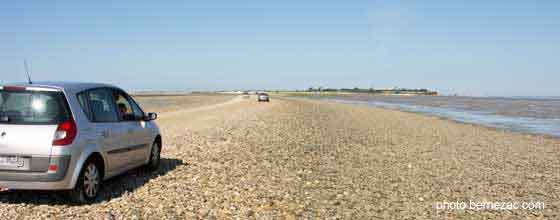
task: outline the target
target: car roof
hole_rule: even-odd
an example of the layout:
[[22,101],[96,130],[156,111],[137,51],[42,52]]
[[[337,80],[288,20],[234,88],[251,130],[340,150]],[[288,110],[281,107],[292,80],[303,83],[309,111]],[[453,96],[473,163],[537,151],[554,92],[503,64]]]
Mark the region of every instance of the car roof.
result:
[[60,81],[60,82],[55,81],[49,82],[51,81],[41,81],[39,82],[33,82],[32,84],[26,83],[16,83],[4,84],[1,86],[21,86],[28,87],[43,88],[58,89],[63,90],[67,92],[73,92],[75,93],[89,89],[102,87],[119,88],[110,84],[98,83],[76,82],[64,82]]

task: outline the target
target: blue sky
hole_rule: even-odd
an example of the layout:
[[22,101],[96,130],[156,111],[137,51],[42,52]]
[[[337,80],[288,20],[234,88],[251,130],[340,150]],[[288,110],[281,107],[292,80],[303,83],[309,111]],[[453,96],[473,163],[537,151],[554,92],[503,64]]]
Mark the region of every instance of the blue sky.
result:
[[107,82],[118,84],[128,89],[181,89],[204,90],[247,88],[264,89],[299,89],[311,86],[336,87],[414,87],[431,88],[447,93],[496,96],[535,95],[545,96],[560,95],[560,1],[306,1],[286,0],[282,1],[30,1],[12,1],[3,3],[0,12],[0,78],[2,82],[23,81],[23,59],[32,60],[34,80],[61,80]]

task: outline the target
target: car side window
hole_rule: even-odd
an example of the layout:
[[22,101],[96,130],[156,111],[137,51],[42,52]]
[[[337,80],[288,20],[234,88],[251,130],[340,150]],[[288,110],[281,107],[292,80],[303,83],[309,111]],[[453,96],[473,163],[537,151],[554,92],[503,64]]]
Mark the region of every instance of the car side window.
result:
[[91,111],[93,115],[94,122],[118,122],[118,117],[114,100],[113,99],[113,95],[112,90],[108,89],[95,89],[88,92],[89,97],[89,104]]
[[82,109],[82,110],[89,120],[89,121],[93,121],[93,118],[91,110],[89,107],[88,102],[88,92],[82,92],[77,95],[78,101]]
[[135,113],[133,108],[133,104],[129,101],[128,97],[125,93],[121,91],[115,90],[114,92],[115,102],[116,102],[120,121],[133,121],[140,120],[140,119]]
[[129,101],[131,104],[132,110],[133,108],[133,113],[134,115],[137,120],[141,120],[144,116],[144,113],[142,109],[141,109],[133,98],[127,95],[127,97]]

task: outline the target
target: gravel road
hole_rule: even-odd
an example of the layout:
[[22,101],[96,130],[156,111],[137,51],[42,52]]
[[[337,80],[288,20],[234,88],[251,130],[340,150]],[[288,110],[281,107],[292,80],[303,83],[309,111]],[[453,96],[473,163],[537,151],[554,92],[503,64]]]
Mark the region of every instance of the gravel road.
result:
[[[274,99],[269,103],[257,103],[255,99],[246,99],[217,96],[199,100],[192,106],[193,98],[186,96],[169,101],[162,97],[139,99],[151,111],[162,112],[158,121],[164,134],[163,164],[155,174],[134,170],[108,181],[99,202],[91,205],[71,205],[66,203],[61,193],[43,192],[9,192],[0,194],[0,219],[560,219],[560,140],[541,136],[518,134],[409,113],[356,106],[299,100]],[[470,202],[479,202],[541,202],[545,204],[544,209],[522,210],[449,210],[437,206],[443,202]]]

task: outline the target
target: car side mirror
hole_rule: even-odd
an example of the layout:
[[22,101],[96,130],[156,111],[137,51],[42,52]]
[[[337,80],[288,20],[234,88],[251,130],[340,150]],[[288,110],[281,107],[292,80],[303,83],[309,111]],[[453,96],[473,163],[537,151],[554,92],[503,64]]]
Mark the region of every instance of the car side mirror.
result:
[[157,119],[157,113],[149,113],[145,115],[144,120],[147,121],[152,121]]

